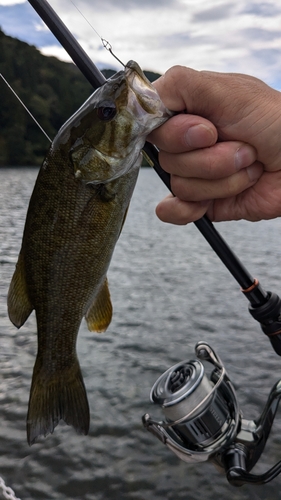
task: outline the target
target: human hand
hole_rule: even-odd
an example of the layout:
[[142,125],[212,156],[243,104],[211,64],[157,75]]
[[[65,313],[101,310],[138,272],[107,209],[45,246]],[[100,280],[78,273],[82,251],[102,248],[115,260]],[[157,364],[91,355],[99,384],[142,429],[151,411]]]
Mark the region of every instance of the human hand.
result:
[[154,83],[165,105],[175,111],[189,113],[176,115],[150,134],[148,139],[160,148],[159,158],[161,166],[171,174],[171,186],[174,196],[170,195],[157,206],[156,213],[161,220],[177,224],[183,224],[200,219],[205,213],[213,221],[246,219],[253,221],[273,218],[281,215],[281,94],[255,78],[246,75],[199,72],[179,66],[169,69],[165,75]]

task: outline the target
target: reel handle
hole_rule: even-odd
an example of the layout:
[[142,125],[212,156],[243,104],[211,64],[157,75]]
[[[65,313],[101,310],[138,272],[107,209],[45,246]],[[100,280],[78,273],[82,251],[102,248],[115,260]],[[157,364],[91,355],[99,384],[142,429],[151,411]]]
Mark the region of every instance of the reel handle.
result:
[[281,470],[281,461],[274,465],[273,467],[263,474],[257,475],[249,473],[246,469],[246,465],[245,454],[243,450],[238,448],[239,447],[235,447],[231,450],[228,450],[225,455],[227,455],[226,466],[226,475],[228,482],[232,485],[237,487],[241,486],[245,484],[253,484],[258,485],[265,484],[273,480],[276,476],[280,474]]

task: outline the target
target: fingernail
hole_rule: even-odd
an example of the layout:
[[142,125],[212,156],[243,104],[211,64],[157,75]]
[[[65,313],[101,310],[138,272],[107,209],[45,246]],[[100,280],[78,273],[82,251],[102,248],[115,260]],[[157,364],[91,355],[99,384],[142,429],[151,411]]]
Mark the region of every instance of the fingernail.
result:
[[213,144],[216,142],[216,138],[215,133],[212,129],[207,126],[203,124],[199,124],[191,127],[186,131],[185,136],[185,140],[187,145],[192,148],[196,148],[205,147]]
[[251,182],[252,182],[260,178],[261,175],[263,170],[261,165],[252,165],[246,169],[248,176]]
[[234,160],[235,162],[235,167],[238,171],[239,170],[246,167],[250,165],[255,161],[256,158],[255,149],[248,145],[243,145],[236,151]]

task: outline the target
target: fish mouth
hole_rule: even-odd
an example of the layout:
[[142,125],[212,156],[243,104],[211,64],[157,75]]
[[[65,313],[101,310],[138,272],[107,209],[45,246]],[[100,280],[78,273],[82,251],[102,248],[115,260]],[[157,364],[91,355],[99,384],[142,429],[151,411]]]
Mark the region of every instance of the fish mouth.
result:
[[124,71],[128,86],[131,91],[131,96],[129,96],[129,104],[131,108],[133,108],[137,116],[141,118],[148,114],[154,115],[157,118],[163,118],[163,121],[170,117],[171,115],[167,109],[163,104],[155,88],[147,78],[139,66],[135,61],[129,61],[126,65]]

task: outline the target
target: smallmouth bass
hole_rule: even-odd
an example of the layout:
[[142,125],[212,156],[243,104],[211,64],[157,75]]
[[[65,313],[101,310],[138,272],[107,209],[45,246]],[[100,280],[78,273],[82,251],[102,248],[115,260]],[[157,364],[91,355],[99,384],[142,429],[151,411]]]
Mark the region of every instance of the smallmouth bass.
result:
[[62,127],[55,138],[39,172],[30,201],[18,260],[8,293],[8,313],[13,324],[20,328],[35,309],[38,334],[38,350],[32,379],[27,419],[27,440],[31,446],[39,437],[52,433],[60,420],[73,427],[78,433],[87,434],[89,427],[89,405],[76,351],[76,341],[81,320],[85,317],[89,330],[101,332],[108,328],[112,315],[112,308],[106,275],[115,245],[120,234],[137,178],[141,161],[141,151],[147,135],[172,115],[163,105],[156,91],[135,62],[130,61],[124,69],[105,82]]

